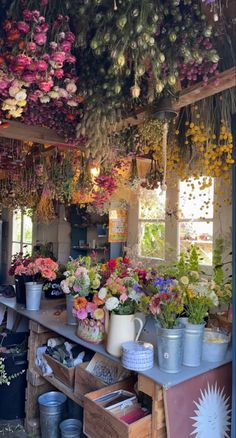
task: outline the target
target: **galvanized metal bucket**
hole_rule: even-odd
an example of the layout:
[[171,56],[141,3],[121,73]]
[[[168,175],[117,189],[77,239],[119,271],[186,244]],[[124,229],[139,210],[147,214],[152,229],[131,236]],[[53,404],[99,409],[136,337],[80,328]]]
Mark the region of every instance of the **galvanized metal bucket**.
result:
[[196,367],[200,365],[202,357],[203,338],[204,332],[205,323],[201,324],[194,324],[188,323],[185,325],[184,336],[184,346],[183,365],[189,366]]
[[81,433],[82,429],[82,423],[80,420],[74,419],[67,419],[60,423],[61,437],[62,438],[80,438]]
[[28,310],[32,310],[36,311],[39,310],[40,306],[41,299],[42,293],[42,284],[38,284],[33,282],[27,282],[25,283],[26,289],[26,309]]
[[70,325],[77,325],[77,322],[72,313],[74,299],[73,295],[69,294],[67,294],[66,297],[66,301],[67,319],[67,324]]
[[158,359],[158,363],[161,370],[168,373],[176,373],[181,370],[183,355],[183,340],[184,328],[181,324],[173,329],[162,328],[157,322],[156,326],[157,332],[157,341]]
[[40,420],[41,434],[42,438],[60,438],[59,425],[64,418],[67,397],[62,393],[54,391],[50,391],[52,392],[45,393],[39,396],[38,400],[40,411]]

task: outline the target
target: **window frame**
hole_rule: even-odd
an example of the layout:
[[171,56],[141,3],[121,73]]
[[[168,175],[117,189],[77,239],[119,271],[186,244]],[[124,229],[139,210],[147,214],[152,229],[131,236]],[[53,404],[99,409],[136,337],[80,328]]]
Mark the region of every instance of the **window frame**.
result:
[[[213,182],[213,192],[211,202],[213,203],[213,207],[212,211],[213,215],[210,217],[205,218],[201,217],[196,219],[185,217],[187,218],[178,218],[177,223],[178,221],[178,235],[177,239],[178,243],[177,248],[177,252],[178,258],[179,258],[181,251],[180,227],[181,222],[182,223],[200,223],[198,222],[205,223],[211,223],[212,225],[212,240],[208,241],[205,242],[210,243],[211,243],[212,247],[212,255],[213,257],[214,243],[214,191],[214,178],[212,178]],[[212,258],[211,264],[208,264],[200,263],[200,266],[208,270],[208,269],[212,269],[213,265],[213,260]],[[180,202],[180,185],[182,181],[180,179],[178,182],[178,206]],[[194,244],[198,245],[198,243],[202,243],[195,240],[191,241],[192,240],[186,240],[184,241],[189,242],[189,245]],[[195,180],[196,182],[199,180]],[[204,179],[204,174],[203,177]]]
[[[138,256],[140,259],[147,260],[151,260],[159,262],[165,262],[166,252],[166,201],[167,197],[165,191],[165,198],[164,207],[163,218],[142,218],[140,217],[141,207],[141,192],[139,192],[138,199]],[[161,257],[147,256],[141,254],[141,227],[143,223],[149,223],[154,224],[159,223],[163,223],[165,227],[164,240],[164,256],[162,259]]]
[[[11,232],[11,257],[13,256],[15,252],[13,252],[13,245],[15,244],[19,244],[20,246],[20,250],[17,252],[24,252],[24,245],[30,246],[31,248],[31,253],[32,255],[33,248],[33,244],[34,238],[33,240],[34,227],[33,220],[32,223],[32,238],[31,242],[25,242],[23,241],[24,229],[24,220],[25,216],[27,216],[23,211],[22,209],[16,209],[12,211]],[[13,234],[14,220],[14,216],[15,212],[19,212],[20,214],[20,240],[13,240]]]

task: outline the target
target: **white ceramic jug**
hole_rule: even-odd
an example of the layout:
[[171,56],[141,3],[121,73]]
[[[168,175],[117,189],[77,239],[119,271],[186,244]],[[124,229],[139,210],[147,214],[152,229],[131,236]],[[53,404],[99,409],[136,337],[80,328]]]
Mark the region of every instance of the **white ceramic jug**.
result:
[[[119,357],[122,355],[121,345],[125,342],[131,341],[138,340],[143,327],[143,323],[141,319],[133,315],[119,315],[111,313],[109,321],[109,317],[106,318],[106,327],[105,327],[107,334],[107,343],[106,348],[107,352],[114,356]],[[137,335],[135,335],[135,320],[138,321],[140,326]]]

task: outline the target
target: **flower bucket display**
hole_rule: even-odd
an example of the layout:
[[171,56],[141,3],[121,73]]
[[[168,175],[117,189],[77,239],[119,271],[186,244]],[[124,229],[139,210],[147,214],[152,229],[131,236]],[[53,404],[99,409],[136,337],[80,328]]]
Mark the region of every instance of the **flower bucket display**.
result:
[[205,323],[199,324],[192,324],[188,322],[185,327],[184,334],[184,344],[183,365],[189,366],[196,367],[200,365],[202,357],[203,340]]
[[77,319],[78,326],[77,329],[77,336],[85,341],[95,344],[98,344],[103,342],[104,336],[104,325],[103,321],[99,320],[90,319],[86,318],[85,320],[81,320]]
[[26,303],[26,289],[25,285],[26,281],[28,281],[32,280],[32,277],[29,276],[29,277],[22,275],[23,276],[17,275],[19,276],[15,276],[15,285],[16,299],[16,303],[25,305]]
[[[126,342],[133,341],[137,341],[143,327],[143,323],[141,319],[132,315],[121,315],[111,313],[110,318],[108,329],[107,342],[106,348],[107,352],[116,357],[121,357],[122,353],[122,344]],[[139,321],[138,322],[140,326],[137,335],[135,331],[135,321]]]
[[174,328],[169,329],[161,327],[159,323],[156,324],[157,336],[158,363],[160,370],[169,373],[178,373],[181,369],[183,357],[183,345],[184,327],[181,325]]
[[28,282],[24,285],[26,285],[26,309],[29,310],[36,311],[40,309],[41,298],[42,294],[42,284],[38,284],[33,282]]
[[67,320],[67,324],[70,325],[77,325],[77,323],[76,319],[73,315],[72,313],[74,300],[74,296],[70,294],[67,294],[66,297],[66,302]]

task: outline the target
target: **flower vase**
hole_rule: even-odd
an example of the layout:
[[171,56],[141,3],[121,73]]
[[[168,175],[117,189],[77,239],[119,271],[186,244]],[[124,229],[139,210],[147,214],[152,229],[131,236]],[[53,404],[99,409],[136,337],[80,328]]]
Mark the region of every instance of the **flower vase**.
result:
[[104,322],[99,320],[89,319],[87,318],[83,320],[81,320],[77,318],[77,336],[85,341],[90,343],[97,344],[102,343],[104,338]]
[[42,293],[42,284],[40,284],[33,282],[27,282],[25,283],[26,289],[26,309],[28,310],[32,310],[36,311],[39,310],[40,306],[41,299]]
[[32,277],[23,275],[16,275],[15,278],[15,285],[16,299],[16,303],[25,305],[26,303],[26,290],[25,283],[32,280]]
[[77,323],[76,319],[73,315],[72,312],[74,300],[74,296],[70,294],[67,294],[66,297],[66,301],[67,319],[67,324],[70,325],[77,325]]
[[[131,341],[138,340],[140,334],[143,327],[143,323],[141,319],[133,315],[121,315],[111,313],[110,320],[106,328],[107,334],[107,343],[106,348],[107,352],[116,357],[121,357],[122,353],[122,344],[126,342]],[[140,327],[136,336],[135,332],[135,320],[139,322]]]
[[188,322],[185,326],[184,335],[184,347],[183,364],[187,366],[196,367],[200,365],[202,356],[203,339],[204,333],[205,322],[201,324],[192,324]]
[[160,368],[160,370],[169,373],[178,373],[181,369],[183,357],[183,345],[184,327],[181,325],[175,327],[171,329],[161,327],[159,323],[156,323],[157,337],[158,364]]

